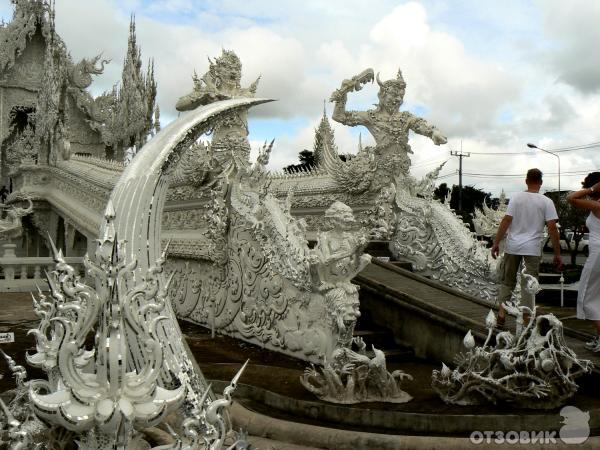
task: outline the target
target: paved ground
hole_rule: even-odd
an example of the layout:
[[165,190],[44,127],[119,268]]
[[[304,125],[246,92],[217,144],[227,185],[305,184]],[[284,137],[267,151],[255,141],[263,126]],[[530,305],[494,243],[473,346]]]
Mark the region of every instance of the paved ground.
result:
[[[297,398],[318,401],[299,385],[298,379],[306,364],[294,359],[225,337],[210,338],[210,332],[191,324],[182,324],[182,330],[207,379],[229,380],[246,358],[251,358],[251,363],[241,382],[273,390]],[[516,411],[512,408],[499,406],[493,408],[483,407],[454,407],[443,404],[428,386],[432,363],[404,361],[389,365],[389,369],[401,368],[415,376],[415,381],[407,385],[406,389],[415,397],[415,401],[402,405],[371,405],[372,408],[398,409],[418,413],[437,412],[442,418],[444,413],[453,413],[455,408],[464,413],[479,415],[504,411],[526,415],[528,411]],[[0,344],[0,348],[15,356],[19,363],[24,364],[24,352],[33,350],[33,338],[26,335],[27,330],[34,327],[37,319],[32,311],[30,294],[0,294],[0,332],[11,331],[15,332],[16,342],[12,344]],[[480,312],[482,321],[489,308],[474,311],[470,305],[457,303],[455,298],[444,296],[422,284],[412,284],[406,280],[401,281],[395,280],[396,288],[412,290],[421,298],[442,303],[460,313],[479,318]],[[262,437],[250,436],[249,441],[255,449],[269,450],[273,448],[280,450],[310,450],[314,448],[286,443]],[[402,448],[469,448],[468,441],[447,438],[435,443],[425,440],[418,445],[416,441]],[[559,308],[549,305],[541,307],[544,312],[551,311],[568,324],[574,312],[574,307]],[[593,400],[585,391],[578,393],[572,404],[583,406]],[[280,419],[267,419],[290,424],[310,427],[310,421],[302,420],[297,424],[279,415]],[[0,381],[0,392],[14,386],[9,376]],[[44,375],[28,367],[30,378],[37,378]],[[401,448],[390,443],[391,447],[375,446],[357,446],[354,448]],[[582,341],[569,341],[569,345],[577,345],[581,352]],[[6,364],[0,360],[0,373],[6,373]],[[279,417],[268,408],[263,412],[272,417]],[[264,435],[277,439],[265,429]],[[419,437],[397,437],[404,439],[422,439]],[[590,410],[594,405],[588,404]],[[329,433],[336,431],[323,431]]]

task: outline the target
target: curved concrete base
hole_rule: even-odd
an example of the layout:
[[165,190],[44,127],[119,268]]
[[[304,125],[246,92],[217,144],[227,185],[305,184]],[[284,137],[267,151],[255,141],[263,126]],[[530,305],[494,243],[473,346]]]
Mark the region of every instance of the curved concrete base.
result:
[[[421,435],[451,435],[468,436],[474,431],[518,431],[525,430],[538,432],[560,430],[563,419],[557,411],[543,413],[539,412],[524,414],[433,414],[415,413],[385,409],[385,404],[377,404],[383,409],[375,409],[372,404],[365,404],[365,408],[360,408],[314,401],[306,401],[281,395],[259,387],[238,383],[236,398],[249,400],[262,406],[262,410],[273,411],[274,416],[295,416],[298,420],[315,421],[332,424],[339,424],[341,428],[358,428],[384,430],[397,434],[401,433]],[[590,410],[590,429],[600,429],[600,409]],[[228,383],[221,381],[211,381],[217,392],[223,389]]]
[[[565,449],[574,447],[562,442],[557,436],[554,443],[533,443],[490,444],[472,443],[469,438],[409,436],[378,434],[336,429],[285,421],[273,418],[248,410],[238,403],[234,403],[230,410],[233,423],[235,428],[242,428],[251,435],[264,437],[281,442],[305,446],[309,448],[345,450],[371,449],[384,450],[457,450],[489,448],[496,446],[522,450]],[[600,448],[600,437],[592,437],[585,442],[577,446],[579,450],[594,450]],[[281,445],[282,450],[287,447]]]

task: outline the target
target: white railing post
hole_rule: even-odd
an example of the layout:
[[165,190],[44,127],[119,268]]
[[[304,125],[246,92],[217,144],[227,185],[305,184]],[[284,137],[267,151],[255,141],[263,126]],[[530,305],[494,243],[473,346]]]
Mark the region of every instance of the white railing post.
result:
[[[46,286],[42,281],[42,268],[46,267],[48,271],[54,270],[53,258],[49,257],[18,257],[10,255],[10,247],[8,252],[10,256],[4,256],[0,257],[0,267],[4,273],[4,278],[0,280],[0,292],[24,292],[36,290],[36,285],[45,290]],[[66,257],[64,261],[75,268],[75,275],[79,276],[83,271],[83,257]],[[4,246],[5,252],[6,255],[6,246]]]

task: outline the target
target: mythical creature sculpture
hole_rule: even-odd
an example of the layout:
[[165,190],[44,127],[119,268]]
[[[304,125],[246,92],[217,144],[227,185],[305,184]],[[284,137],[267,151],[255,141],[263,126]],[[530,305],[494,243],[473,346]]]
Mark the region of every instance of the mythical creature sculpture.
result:
[[[314,365],[307,369],[300,380],[304,387],[323,400],[336,403],[355,403],[369,401],[381,401],[401,403],[409,401],[411,397],[400,389],[401,380],[410,376],[401,371],[388,372],[386,368],[385,354],[373,347],[374,358],[367,357],[365,350],[365,344],[362,339],[353,337],[354,328],[357,320],[360,316],[358,289],[351,281],[371,260],[370,255],[362,253],[368,241],[368,235],[365,229],[358,229],[351,208],[340,202],[335,202],[325,213],[325,217],[330,223],[331,230],[319,234],[316,247],[311,253],[311,262],[320,283],[316,288],[324,295],[331,327],[337,339],[335,348],[330,356],[324,355],[323,367],[318,371]],[[358,351],[352,351],[352,344],[357,344]]]
[[[105,64],[109,63],[111,60],[101,60],[102,55],[100,54],[90,59],[84,58],[79,62],[69,68],[69,79],[72,85],[82,90],[87,89],[92,83],[92,75],[99,75],[103,73]],[[98,61],[101,64],[98,66]]]
[[492,302],[496,299],[499,286],[497,279],[497,260],[492,259],[483,242],[477,240],[466,224],[450,208],[448,202],[443,204],[432,199],[433,186],[431,182],[439,170],[439,167],[419,182],[408,176],[401,176],[396,179],[396,194],[393,200],[393,223],[388,227],[394,230],[391,237],[389,247],[395,258],[411,262],[415,272],[432,278],[466,293]]
[[24,208],[13,206],[8,206],[4,204],[0,204],[0,209],[6,210],[6,217],[0,220],[0,239],[12,240],[22,235],[22,223],[21,218],[33,212],[33,205],[32,200],[28,195],[22,199],[28,202],[28,207]]
[[410,164],[409,155],[412,151],[408,142],[410,130],[431,138],[436,145],[444,144],[448,141],[437,129],[425,120],[405,111],[398,111],[403,102],[406,85],[400,69],[395,79],[382,82],[377,74],[376,80],[380,88],[378,95],[379,101],[375,109],[364,111],[346,111],[347,96],[350,92],[360,90],[364,84],[374,79],[373,69],[366,69],[358,75],[343,81],[341,87],[331,95],[331,101],[335,103],[333,119],[345,125],[351,126],[364,125],[374,137],[376,144],[374,148],[367,147],[360,153],[345,164],[341,163],[334,149],[326,145],[324,155],[324,165],[342,189],[357,193],[370,189],[376,190],[391,183],[398,174],[408,175]]
[[[518,407],[534,409],[552,409],[562,405],[575,394],[578,388],[575,378],[591,371],[593,367],[591,361],[578,359],[576,354],[567,346],[564,339],[562,322],[551,314],[536,316],[536,308],[532,309],[519,305],[518,299],[507,306],[507,310],[517,315],[517,325],[515,335],[507,331],[499,332],[495,337],[495,347],[491,343],[496,322],[495,313],[491,309],[485,321],[488,332],[487,338],[482,346],[477,347],[470,330],[462,341],[467,350],[466,354],[458,354],[455,360],[457,367],[452,371],[443,363],[441,371],[434,370],[432,374],[432,386],[445,402],[460,405],[508,402]],[[522,273],[526,280],[525,289],[533,293],[540,290],[536,279],[528,274]],[[526,313],[531,317],[528,324],[524,326],[523,317]]]
[[[241,87],[241,75],[242,65],[237,55],[232,51],[223,50],[222,55],[213,61],[209,58],[209,71],[200,78],[194,73],[193,77],[194,88],[191,93],[180,98],[175,106],[178,111],[188,111],[196,108],[201,105],[206,105],[221,100],[236,98],[254,98],[260,77],[246,89]],[[212,133],[211,151],[213,156],[225,170],[230,166],[247,169],[249,165],[249,158],[250,146],[247,138],[248,134],[247,116],[245,111],[240,111],[227,117],[216,125]]]
[[361,338],[353,338],[352,343],[357,346],[357,351],[352,350],[350,346],[338,348],[332,353],[330,360],[326,359],[323,367],[318,370],[314,365],[306,369],[300,381],[303,386],[322,400],[334,403],[349,404],[364,402],[381,402],[404,403],[409,401],[413,398],[401,389],[401,384],[404,379],[412,380],[411,376],[400,370],[396,370],[390,373],[387,369],[385,356],[382,351],[372,347],[374,355],[371,359],[366,353],[366,346]]
[[271,146],[265,144],[255,165],[246,173],[229,182],[226,193],[216,193],[209,204],[215,214],[207,213],[207,218],[216,218],[208,227],[213,231],[205,236],[213,252],[205,256],[203,261],[188,262],[178,261],[168,266],[175,276],[172,291],[173,304],[179,317],[202,324],[217,332],[226,333],[271,349],[314,362],[322,362],[322,355],[330,355],[335,348],[348,344],[359,312],[358,291],[349,280],[369,262],[369,256],[362,254],[368,238],[357,227],[350,208],[340,203],[334,205],[326,215],[331,229],[321,234],[316,248],[311,252],[305,234],[306,224],[290,215],[289,199],[279,200],[267,191],[268,179],[265,167]]
[[[306,223],[293,217],[290,211],[292,190],[286,199],[279,200],[269,191],[270,177],[266,167],[274,142],[264,144],[255,163],[250,165],[246,151],[238,151],[242,147],[248,149],[246,113],[240,109],[212,125],[212,142],[207,145],[195,142],[174,166],[173,183],[191,182],[197,191],[210,192],[206,197],[207,212],[203,217],[202,238],[206,243],[201,260],[173,262],[168,268],[175,275],[172,290],[173,304],[179,317],[208,326],[215,332],[227,333],[269,348],[315,362],[321,361],[321,355],[329,355],[341,342],[349,342],[358,312],[358,296],[354,284],[340,282],[335,266],[353,273],[361,270],[368,261],[360,257],[366,243],[366,237],[359,243],[346,240],[356,233],[345,229],[328,232],[335,244],[327,244],[329,237],[324,237],[315,252],[311,256],[305,233]],[[254,96],[256,82],[247,89],[240,88],[241,64],[233,52],[224,51],[200,80],[196,75],[194,92],[180,99],[176,108],[184,110],[225,98]],[[333,227],[348,218],[348,212],[343,210],[341,218],[327,217]],[[348,209],[351,223],[341,226],[354,227],[352,211]],[[347,254],[341,254],[336,246],[346,245]],[[340,212],[338,204],[332,211]]]
[[504,215],[508,206],[505,194],[503,190],[499,198],[499,204],[496,210],[491,208],[484,202],[481,209],[476,208],[474,213],[473,222],[476,234],[479,236],[483,236],[489,238],[493,238]]

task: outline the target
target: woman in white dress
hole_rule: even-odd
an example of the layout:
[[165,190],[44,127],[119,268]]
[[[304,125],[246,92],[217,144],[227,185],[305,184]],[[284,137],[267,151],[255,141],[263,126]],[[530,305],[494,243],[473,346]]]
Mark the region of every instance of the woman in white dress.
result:
[[579,285],[577,305],[577,318],[594,321],[596,336],[591,342],[586,343],[586,347],[595,352],[600,352],[600,172],[593,172],[588,175],[582,183],[583,189],[569,194],[566,199],[575,207],[591,211],[586,221],[586,225],[589,230],[589,255],[582,272]]

